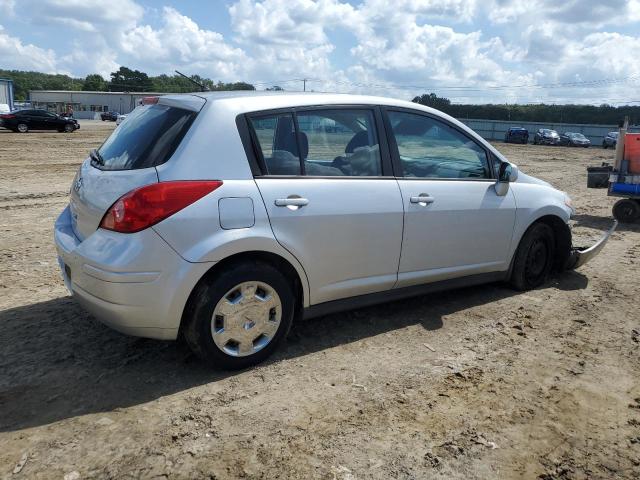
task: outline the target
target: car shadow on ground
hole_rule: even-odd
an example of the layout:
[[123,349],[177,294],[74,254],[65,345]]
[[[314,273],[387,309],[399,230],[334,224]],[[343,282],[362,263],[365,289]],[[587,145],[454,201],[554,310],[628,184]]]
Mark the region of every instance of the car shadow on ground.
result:
[[[164,342],[125,336],[107,328],[88,315],[69,296],[10,309],[0,312],[0,431],[16,431],[86,414],[110,411],[140,404],[200,385],[218,381],[239,373],[217,371],[203,364],[181,342]],[[442,328],[442,318],[453,313],[513,296],[519,293],[502,284],[491,284],[428,295],[295,323],[285,346],[268,363],[294,358],[413,325],[420,325],[428,331]],[[548,286],[564,290],[584,289],[588,279],[577,272],[565,272],[551,281]]]
[[[572,219],[578,227],[584,227],[598,229],[605,231],[611,227],[613,221],[613,217],[605,217],[587,214],[579,214],[572,216]],[[621,223],[620,221],[615,231],[624,232],[633,232],[640,233],[640,222],[632,223]]]

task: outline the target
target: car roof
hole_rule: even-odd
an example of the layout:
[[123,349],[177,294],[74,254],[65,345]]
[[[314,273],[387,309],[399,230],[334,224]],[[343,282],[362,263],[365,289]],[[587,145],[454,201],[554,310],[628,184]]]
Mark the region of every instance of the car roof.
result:
[[225,91],[223,92],[200,92],[189,94],[166,95],[162,97],[178,100],[186,95],[193,95],[205,98],[207,102],[224,103],[226,108],[232,109],[239,114],[254,111],[301,106],[328,105],[380,105],[401,107],[425,110],[434,110],[419,104],[407,101],[384,97],[347,94],[304,92],[242,91]]

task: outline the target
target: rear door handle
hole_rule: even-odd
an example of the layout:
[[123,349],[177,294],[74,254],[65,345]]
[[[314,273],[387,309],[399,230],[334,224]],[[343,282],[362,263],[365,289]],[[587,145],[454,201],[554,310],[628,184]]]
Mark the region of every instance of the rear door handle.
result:
[[290,197],[286,198],[280,198],[275,200],[275,205],[281,207],[294,206],[298,207],[302,207],[308,205],[309,201],[308,199],[299,197]]
[[410,198],[410,202],[414,204],[425,204],[425,205],[429,204],[434,203],[435,199],[435,198],[429,195],[425,194],[421,194],[417,196],[411,196]]

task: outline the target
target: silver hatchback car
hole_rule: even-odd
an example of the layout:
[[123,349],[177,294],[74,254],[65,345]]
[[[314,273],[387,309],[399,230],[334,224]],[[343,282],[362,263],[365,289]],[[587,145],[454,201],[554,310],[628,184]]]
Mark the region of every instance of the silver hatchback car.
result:
[[192,349],[202,358],[222,368],[242,368],[265,359],[285,337],[294,317],[312,317],[446,288],[507,279],[519,290],[540,286],[552,270],[577,267],[599,252],[609,235],[587,250],[573,249],[568,222],[573,210],[568,195],[520,171],[475,132],[445,114],[416,104],[384,98],[338,95],[234,92],[148,97],[82,164],[72,184],[70,202],[55,223],[55,241],[65,283],[75,298],[101,321],[124,333],[160,339],[176,339],[181,332]]

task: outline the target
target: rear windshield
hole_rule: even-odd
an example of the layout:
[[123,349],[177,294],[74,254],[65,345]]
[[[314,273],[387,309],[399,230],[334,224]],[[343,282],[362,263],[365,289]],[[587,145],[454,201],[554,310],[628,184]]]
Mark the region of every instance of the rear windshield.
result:
[[127,170],[154,167],[167,161],[173,153],[188,130],[197,113],[193,111],[159,104],[138,106],[115,130],[97,151],[93,164],[104,170]]

